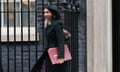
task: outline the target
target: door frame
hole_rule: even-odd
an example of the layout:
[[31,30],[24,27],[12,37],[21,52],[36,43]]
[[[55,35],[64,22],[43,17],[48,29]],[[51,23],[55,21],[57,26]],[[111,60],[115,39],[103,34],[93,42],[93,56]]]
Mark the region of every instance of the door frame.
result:
[[90,72],[112,72],[112,0],[87,0],[87,71]]

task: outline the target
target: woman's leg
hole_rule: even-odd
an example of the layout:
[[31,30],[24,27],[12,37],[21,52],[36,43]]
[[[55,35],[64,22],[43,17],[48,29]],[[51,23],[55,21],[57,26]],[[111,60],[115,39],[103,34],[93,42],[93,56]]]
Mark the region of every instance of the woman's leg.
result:
[[45,51],[41,56],[34,66],[33,67],[31,71],[32,72],[40,72],[41,69],[44,61],[46,57],[47,53],[47,51]]

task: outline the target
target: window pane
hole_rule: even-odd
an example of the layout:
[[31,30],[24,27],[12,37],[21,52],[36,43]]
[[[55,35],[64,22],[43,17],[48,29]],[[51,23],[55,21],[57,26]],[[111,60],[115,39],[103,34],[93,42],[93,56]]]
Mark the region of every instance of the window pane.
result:
[[[25,26],[28,27],[28,23],[30,23],[30,26],[35,26],[35,12],[30,12],[30,14],[28,18],[28,12],[21,13],[23,14],[22,21],[23,21],[23,26]],[[29,22],[28,22],[29,21]]]
[[30,9],[30,11],[35,11],[35,2],[31,2]]
[[[2,7],[3,11],[5,11],[3,14],[4,18],[3,19],[4,23],[3,21],[3,26],[7,26],[7,22],[11,28],[12,27],[14,26],[14,20],[16,20],[16,24],[15,22],[16,26],[20,26],[20,16],[19,12],[21,12],[20,9],[20,3],[19,2],[15,2],[15,11],[16,17],[14,19],[14,2],[8,2],[8,6],[7,7],[7,2],[3,2],[3,7],[2,5],[3,9]],[[8,15],[7,17],[7,13],[8,11]],[[17,14],[17,12],[18,12],[18,13]]]
[[8,11],[14,11],[14,3],[13,2],[9,2],[8,5]]
[[20,13],[16,13],[16,18],[14,18],[14,13],[11,12],[10,14],[9,12],[7,17],[7,13],[3,13],[4,15],[4,26],[7,26],[7,22],[11,28],[12,27],[14,26],[14,19],[16,21],[15,25],[16,23],[16,26],[20,26]]
[[3,3],[3,11],[7,11],[7,3]]
[[8,23],[10,27],[13,26],[14,26],[14,13],[7,13],[9,14],[5,13],[4,14],[4,26],[7,26]]
[[10,13],[9,11],[9,13],[8,16],[9,14],[8,18],[9,22],[9,26],[14,26],[14,13]]
[[[14,2],[8,2],[8,6],[7,7],[7,2],[4,2],[3,5],[3,11],[14,11]],[[20,2],[15,2],[15,11],[21,11],[20,6]]]
[[16,14],[16,19],[15,17],[16,22],[16,26],[20,27],[19,26],[21,25],[21,13],[19,12],[17,13]]
[[7,13],[3,13],[4,19],[3,18],[4,22],[3,21],[5,27],[6,25],[7,27]]
[[[31,11],[35,11],[35,2],[31,2],[26,1],[22,2],[22,10],[25,11],[29,11],[30,10]],[[29,7],[29,10],[28,9]]]
[[15,2],[15,11],[19,11],[20,12],[21,11],[20,2]]
[[28,12],[23,12],[22,15],[22,20],[23,22],[22,21],[23,26],[28,26]]
[[[2,7],[3,11],[5,11],[3,14],[3,21],[2,19],[3,23],[3,26],[7,26],[7,21],[10,27],[13,26],[14,26],[14,20],[16,25],[17,26],[21,26],[22,23],[24,25],[22,26],[27,26],[28,28],[28,23],[30,23],[30,26],[35,26],[35,2],[31,1],[33,2],[30,2],[30,15],[29,15],[28,14],[29,10],[28,12],[28,7],[27,3],[25,3],[22,5],[23,9],[22,7],[23,12],[22,10],[22,17],[21,14],[21,9],[20,2],[15,2],[15,7],[14,6],[14,2],[9,2],[8,7],[9,7],[7,10],[7,2],[3,2],[3,7],[2,5],[3,9]],[[15,12],[15,16],[16,15],[14,19],[14,12]],[[8,14],[8,20],[7,17],[7,12]],[[28,15],[29,17],[29,18],[28,20]],[[15,8],[15,11],[14,10]],[[31,22],[28,22],[29,21]]]
[[35,26],[35,12],[31,12],[30,15],[30,26]]

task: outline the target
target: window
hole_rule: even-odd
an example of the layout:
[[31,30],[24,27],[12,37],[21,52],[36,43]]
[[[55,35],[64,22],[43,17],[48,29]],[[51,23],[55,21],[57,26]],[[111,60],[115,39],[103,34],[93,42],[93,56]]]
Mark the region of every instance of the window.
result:
[[7,29],[9,26],[9,38],[10,40],[8,41],[13,41],[14,39],[14,28],[16,28],[16,40],[19,41],[21,40],[21,27],[23,30],[23,39],[24,41],[28,41],[28,32],[29,34],[28,28],[30,28],[30,40],[35,40],[35,36],[36,38],[35,33],[36,33],[35,30],[35,18],[36,20],[35,15],[35,0],[21,0],[23,1],[19,0],[15,0],[15,3],[14,0],[8,0],[8,3],[7,0],[2,0],[1,3],[1,35],[2,35],[1,37],[2,41],[6,41],[7,39]]

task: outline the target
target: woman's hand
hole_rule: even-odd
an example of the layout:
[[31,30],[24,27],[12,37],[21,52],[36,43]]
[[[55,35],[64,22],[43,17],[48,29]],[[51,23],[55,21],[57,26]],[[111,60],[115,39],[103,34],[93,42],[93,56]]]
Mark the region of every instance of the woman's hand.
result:
[[58,64],[60,64],[64,63],[64,58],[59,58],[58,60]]

